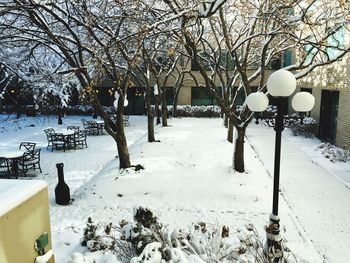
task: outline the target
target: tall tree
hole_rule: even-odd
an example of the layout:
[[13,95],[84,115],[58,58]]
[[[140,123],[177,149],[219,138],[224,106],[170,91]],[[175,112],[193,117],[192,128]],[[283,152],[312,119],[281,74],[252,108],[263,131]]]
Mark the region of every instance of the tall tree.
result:
[[[266,0],[250,1],[217,1],[207,3],[197,2],[197,9],[193,9],[193,12],[182,14],[182,10],[177,1],[166,1],[172,13],[181,16],[181,32],[177,33],[188,53],[191,57],[199,72],[201,77],[199,81],[217,101],[223,111],[237,131],[234,155],[234,170],[244,172],[244,139],[246,128],[252,118],[252,114],[246,106],[237,111],[239,91],[245,96],[256,90],[265,91],[266,87],[266,79],[272,70],[283,67],[294,72],[297,78],[305,77],[315,69],[336,62],[349,52],[350,44],[337,41],[329,41],[343,28],[349,31],[349,18],[342,8],[341,4],[322,0],[315,0],[308,3],[304,1],[270,1]],[[230,92],[230,100],[218,89],[219,83],[229,88]],[[298,55],[289,61],[288,55],[290,53]],[[223,53],[226,57],[226,63],[222,61]],[[331,57],[329,54],[329,50],[335,51]],[[230,66],[234,67],[227,71]]]
[[[136,62],[136,58],[140,48],[140,40],[144,35],[141,21],[147,21],[149,6],[141,2],[99,1],[34,1],[30,0],[26,1],[7,0],[0,3],[2,21],[0,27],[2,34],[2,41],[17,43],[32,43],[34,50],[44,46],[61,59],[62,63],[67,64],[67,69],[58,73],[63,74],[74,74],[78,80],[88,100],[93,107],[95,112],[104,119],[107,131],[116,141],[118,152],[120,168],[126,168],[131,166],[123,124],[124,101],[127,89],[131,84],[131,74]],[[113,82],[112,92],[118,92],[119,96],[117,111],[117,122],[113,123],[110,117],[103,109],[96,92],[104,79]]]

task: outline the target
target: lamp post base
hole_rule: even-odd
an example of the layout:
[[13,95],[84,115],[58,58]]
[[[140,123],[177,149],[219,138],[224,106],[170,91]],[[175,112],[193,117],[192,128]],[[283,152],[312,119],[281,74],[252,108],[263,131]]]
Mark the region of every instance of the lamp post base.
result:
[[267,257],[269,260],[269,262],[282,262],[283,258],[282,238],[280,234],[280,226],[279,221],[280,221],[279,217],[273,214],[270,214],[270,224],[265,227],[267,240],[265,245],[264,252]]

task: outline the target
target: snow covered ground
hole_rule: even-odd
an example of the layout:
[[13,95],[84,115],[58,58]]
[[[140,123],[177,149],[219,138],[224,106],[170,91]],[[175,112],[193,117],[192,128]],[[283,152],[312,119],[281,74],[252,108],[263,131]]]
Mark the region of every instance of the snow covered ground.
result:
[[[72,252],[83,252],[87,249],[79,245],[88,216],[96,221],[106,223],[112,222],[116,224],[122,219],[132,220],[134,207],[143,206],[153,209],[161,222],[172,228],[184,228],[200,221],[211,223],[228,225],[231,229],[241,228],[251,222],[264,238],[264,227],[268,222],[272,201],[272,178],[274,135],[273,130],[260,125],[253,124],[247,129],[248,141],[245,150],[247,172],[242,174],[234,172],[231,167],[233,147],[226,140],[226,132],[220,119],[188,118],[169,120],[170,127],[156,127],[156,137],[161,143],[147,143],[146,116],[130,116],[130,127],[125,127],[132,163],[144,165],[145,169],[140,172],[128,171],[118,172],[117,150],[113,139],[107,135],[88,137],[88,148],[64,152],[46,150],[47,141],[43,129],[49,127],[58,128],[56,117],[15,119],[0,114],[0,147],[9,147],[18,146],[21,141],[36,141],[42,148],[42,165],[43,173],[27,179],[41,179],[48,182],[52,236],[56,262],[61,263],[67,262]],[[279,208],[283,233],[289,248],[309,262],[344,262],[344,258],[350,258],[349,204],[345,203],[349,200],[350,191],[340,179],[350,181],[350,164],[337,165],[320,155],[316,149],[319,142],[315,139],[306,139],[293,136],[286,130],[282,144],[282,154],[281,179],[282,195]],[[66,182],[70,187],[73,203],[68,206],[55,205],[54,188],[57,182],[57,174],[55,164],[63,161]],[[60,128],[75,124],[81,126],[80,116],[70,116],[63,119],[64,123]]]

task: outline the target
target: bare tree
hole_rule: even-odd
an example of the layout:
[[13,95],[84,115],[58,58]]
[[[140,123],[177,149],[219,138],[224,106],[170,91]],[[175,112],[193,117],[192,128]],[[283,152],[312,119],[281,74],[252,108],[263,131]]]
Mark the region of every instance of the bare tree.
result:
[[[57,72],[61,74],[74,74],[81,86],[87,99],[93,107],[95,112],[104,119],[107,131],[116,141],[118,152],[120,168],[126,168],[131,166],[123,124],[124,101],[127,89],[131,84],[132,71],[135,67],[136,59],[140,49],[140,41],[144,33],[140,21],[145,21],[148,16],[148,6],[138,2],[127,3],[114,1],[41,1],[17,1],[4,1],[0,4],[2,19],[0,30],[7,36],[6,41],[14,43],[33,43],[36,47],[47,47],[55,54],[60,57],[67,66],[67,70]],[[106,79],[114,84],[111,92],[118,92],[119,96],[117,111],[117,120],[114,124],[110,117],[103,109],[96,92],[102,81]]]
[[[246,128],[252,118],[252,113],[245,107],[238,109],[238,92],[242,91],[245,97],[254,91],[266,91],[266,79],[273,69],[283,67],[294,72],[298,79],[308,75],[315,69],[336,62],[349,52],[349,44],[328,40],[335,39],[338,31],[343,29],[348,30],[349,18],[340,2],[335,3],[330,1],[316,0],[306,3],[302,1],[269,1],[265,0],[255,1],[218,1],[203,4],[199,1],[197,8],[193,12],[181,15],[182,30],[178,35],[197,68],[200,74],[200,82],[202,86],[207,88],[237,131],[234,155],[234,170],[244,172],[244,139]],[[173,14],[181,14],[181,9],[176,1],[166,1]],[[288,51],[298,56],[289,63],[283,63]],[[226,94],[218,89],[219,84],[225,87]],[[233,68],[228,70],[230,65],[229,61],[233,61]],[[226,63],[222,62],[223,54],[226,58]],[[336,51],[330,56],[330,50]]]

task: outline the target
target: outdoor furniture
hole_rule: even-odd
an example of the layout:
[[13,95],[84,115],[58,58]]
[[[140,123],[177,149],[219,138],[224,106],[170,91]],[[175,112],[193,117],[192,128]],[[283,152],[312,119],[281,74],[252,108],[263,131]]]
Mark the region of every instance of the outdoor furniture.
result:
[[[8,150],[0,151],[0,159],[6,159],[10,167],[9,169],[9,173],[10,177],[12,175],[18,178],[19,172],[18,174],[19,169],[18,165],[19,161],[23,158],[23,156],[26,151],[21,149],[21,150],[16,149],[10,150],[12,149]],[[3,165],[4,166],[7,164],[3,162],[2,166]]]
[[29,171],[27,170],[33,169],[34,171],[37,169],[42,173],[41,167],[40,164],[40,155],[41,149],[33,149],[35,150],[25,152],[23,155],[23,157],[19,162],[19,170],[24,173],[24,175]]
[[44,131],[46,134],[48,142],[47,149],[51,146],[52,146],[51,135],[51,134],[55,133],[55,130],[52,128],[46,128],[48,129],[44,129]]
[[[75,150],[77,147],[78,146],[87,147],[86,136],[86,130],[81,130],[83,131],[78,130],[81,128],[78,126],[68,126],[67,129],[68,130],[74,131],[74,135],[72,136],[66,136],[66,142],[68,147],[74,147]],[[63,135],[65,135],[64,133]]]
[[97,128],[97,135],[103,134],[104,132],[104,121],[102,120],[99,120],[95,121],[91,121],[95,123],[93,125],[95,126],[96,124]]
[[55,149],[57,150],[61,148],[62,149],[65,151],[67,148],[75,148],[75,138],[76,132],[75,132],[72,130],[59,130],[54,133],[51,134],[52,148],[51,150]]
[[99,131],[98,130],[98,126],[96,122],[97,121],[88,121],[84,119],[82,119],[83,124],[84,128],[85,131],[86,129],[87,134],[90,135],[98,135]]
[[67,130],[73,130],[75,132],[79,132],[80,128],[79,126],[67,126]]
[[[129,115],[123,115],[123,125],[126,126],[130,126],[129,119]],[[114,115],[110,115],[110,117],[113,123],[116,124],[117,122],[117,117],[114,113]]]
[[19,149],[23,149],[23,148],[27,150],[28,151],[33,151],[35,149],[36,143],[30,142],[21,142],[19,148]]
[[75,150],[76,148],[79,134],[78,136],[78,134],[80,130],[80,127],[78,126],[67,126],[67,131],[73,131],[74,133],[74,135],[73,136],[69,136],[66,138],[68,146],[71,148],[74,147]]
[[6,158],[0,157],[0,178],[10,178],[10,177],[13,173],[10,162]]
[[79,132],[75,134],[75,145],[77,146],[88,147],[87,144],[87,140],[86,142],[87,137],[87,133],[84,129],[83,131],[79,131]]
[[52,147],[51,151],[53,152],[53,148],[54,149],[58,150],[60,148],[64,150],[64,153],[67,145],[66,140],[63,134],[61,133],[53,133],[50,135],[50,139],[51,141]]

